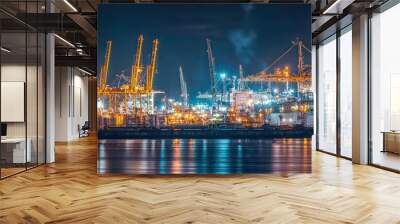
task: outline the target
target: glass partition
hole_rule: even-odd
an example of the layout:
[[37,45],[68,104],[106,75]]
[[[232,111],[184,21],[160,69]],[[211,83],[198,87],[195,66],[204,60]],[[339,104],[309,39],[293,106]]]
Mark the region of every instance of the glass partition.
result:
[[[1,132],[0,157],[0,178],[4,178],[36,166],[45,163],[45,62],[46,55],[45,52],[45,35],[32,27],[10,16],[0,12],[0,45],[1,49],[0,64],[0,80],[1,104],[0,108]],[[43,11],[44,1],[34,1],[30,2],[24,1],[9,1],[0,3],[0,7],[6,7],[14,9],[21,16],[24,12],[33,13],[38,13]]]
[[26,162],[31,162],[31,151],[25,149],[29,148],[30,143],[27,144],[27,131],[25,107],[27,69],[26,64],[27,53],[26,42],[26,32],[17,32],[13,33],[1,33],[1,40],[2,51],[1,62],[1,120],[2,128],[1,151],[1,156],[2,166],[1,170],[2,178],[22,171],[26,170]]
[[372,65],[371,82],[371,109],[370,113],[371,127],[372,152],[370,156],[373,164],[396,170],[400,170],[400,101],[398,97],[400,94],[400,68],[399,63],[400,41],[400,32],[398,28],[398,23],[400,20],[400,3],[384,12],[373,16],[371,20],[372,47],[371,52]]
[[37,73],[38,71],[37,78],[37,132],[38,130],[37,137],[37,161],[39,165],[45,163],[46,154],[45,147],[45,123],[46,125],[45,116],[45,101],[46,97],[45,95],[46,91],[45,90],[46,86],[45,81],[46,81],[45,76],[46,55],[45,48],[46,43],[45,34],[41,33],[38,33],[38,56]]
[[26,100],[27,108],[26,106],[27,116],[27,143],[28,141],[27,150],[31,151],[30,156],[30,160],[27,164],[27,168],[37,165],[37,159],[38,155],[37,151],[38,141],[37,137],[38,127],[38,118],[38,110],[37,106],[38,90],[37,86],[38,82],[38,65],[37,67],[38,59],[38,47],[37,49],[38,41],[38,36],[36,32],[28,32],[27,35],[27,89]]
[[337,77],[336,68],[336,36],[333,36],[320,44],[318,48],[318,57],[317,61],[318,65],[318,99],[317,103],[318,111],[318,121],[317,119],[318,129],[317,138],[318,144],[317,146],[319,150],[325,151],[331,153],[336,153],[336,108],[336,75]]
[[349,158],[353,157],[352,156],[352,31],[350,26],[343,30],[339,40],[340,40],[340,100],[340,155]]

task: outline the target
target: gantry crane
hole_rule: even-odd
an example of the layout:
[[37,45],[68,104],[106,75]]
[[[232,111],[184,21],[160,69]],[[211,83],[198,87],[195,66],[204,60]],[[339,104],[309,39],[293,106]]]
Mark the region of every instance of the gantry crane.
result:
[[210,39],[206,39],[207,47],[208,58],[209,64],[210,78],[211,84],[211,88],[212,102],[213,108],[216,104],[217,92],[216,84],[216,80],[215,63],[215,59],[213,56],[211,45],[211,41]]
[[153,81],[156,68],[156,63],[158,46],[159,42],[157,38],[153,42],[153,46],[150,64],[146,66],[146,81],[145,86],[140,86],[140,77],[143,71],[142,59],[142,55],[143,43],[144,39],[142,34],[140,34],[137,40],[137,47],[135,56],[134,63],[131,68],[131,80],[129,89],[124,91],[122,90],[116,90],[115,93],[118,94],[124,94],[125,103],[127,93],[133,97],[133,104],[134,116],[137,116],[138,111],[137,110],[137,102],[139,97],[139,110],[141,110],[143,101],[142,98],[143,95],[146,95],[147,103],[147,110],[149,107],[149,94],[151,94],[153,89]]
[[138,87],[138,83],[140,74],[143,69],[141,64],[142,58],[142,51],[143,39],[143,35],[139,35],[137,42],[137,47],[134,64],[132,65],[131,72],[131,78],[130,89],[133,93],[134,92],[136,91]]
[[157,55],[159,41],[160,40],[157,39],[153,40],[153,45],[152,49],[151,60],[150,65],[147,66],[146,71],[146,87],[145,89],[147,94],[151,94],[151,93],[153,90],[153,85],[154,75],[156,71]]
[[[112,42],[108,40],[104,64],[101,65],[99,81],[98,93],[100,97],[107,96],[108,112],[108,118],[110,119],[115,118],[116,122],[122,124],[125,117],[129,115],[127,105],[127,97],[131,97],[133,101],[133,108],[134,112],[133,115],[135,119],[139,116],[139,120],[142,122],[146,113],[142,110],[143,96],[147,96],[147,113],[149,113],[149,98],[154,93],[153,88],[153,82],[156,69],[158,46],[159,42],[157,38],[153,41],[153,45],[150,64],[146,66],[146,81],[144,85],[140,85],[141,74],[143,73],[144,67],[142,64],[142,52],[144,37],[140,34],[137,40],[137,48],[133,64],[131,68],[130,83],[126,85],[119,86],[107,86],[107,82],[109,66],[111,54]],[[123,111],[117,111],[117,106],[119,102],[123,102]],[[139,96],[140,108],[138,115],[137,102]],[[122,122],[117,122],[118,119]]]
[[297,43],[293,42],[293,44],[298,46],[298,63],[297,68],[298,66],[298,75],[301,76],[304,74],[304,60],[302,52],[303,46],[305,49],[305,46],[304,46],[302,41],[298,40],[297,39]]
[[188,104],[188,98],[187,85],[184,79],[183,71],[182,66],[179,66],[180,82],[181,89],[182,105],[182,109],[185,110],[187,108]]
[[291,75],[290,70],[288,66],[286,66],[282,69],[277,69],[272,73],[268,73],[264,71],[262,71],[254,75],[251,75],[246,77],[241,80],[243,82],[298,82],[311,81],[311,76],[307,75],[308,76],[295,76]]
[[[109,69],[109,65],[111,54],[112,45],[112,41],[107,41],[107,45],[106,49],[105,60],[103,65],[101,65],[100,72],[100,77],[98,89],[98,93],[99,97],[102,97],[107,96],[108,100],[108,107],[109,107],[108,111],[111,112],[111,109],[116,109],[112,107],[112,102],[113,98],[110,93],[110,91],[107,86],[107,82]],[[115,102],[115,97],[114,100]]]
[[[112,42],[111,41],[107,41],[107,44],[105,58],[104,65],[103,63],[100,67],[99,81],[97,89],[98,95],[101,101],[105,101],[104,100],[103,96],[105,95],[105,93],[107,85],[108,69],[109,65],[111,50],[112,46]],[[98,108],[98,115],[100,118],[103,117],[103,108],[104,107],[100,106]],[[105,124],[103,120],[100,120],[99,125],[101,128]]]
[[99,90],[98,92],[101,94],[102,93],[106,90],[106,86],[108,77],[109,65],[111,54],[112,45],[112,41],[107,41],[106,53],[105,57],[105,61],[103,65],[101,65],[100,71]]
[[241,91],[244,89],[244,82],[241,81],[244,79],[243,67],[242,64],[239,64],[239,81],[238,90]]
[[[139,88],[138,84],[140,75],[143,69],[142,64],[141,66],[142,58],[142,57],[143,35],[141,34],[140,34],[137,40],[137,45],[135,57],[134,62],[131,68],[131,77],[129,91],[132,96],[133,100],[133,108],[134,116],[138,115],[137,114],[137,108],[136,110],[137,102],[137,96]],[[126,99],[126,95],[125,93],[125,97]]]
[[146,66],[146,85],[144,89],[144,93],[146,94],[147,103],[146,101],[147,108],[147,112],[151,111],[150,110],[150,97],[152,96],[153,92],[153,83],[154,77],[156,70],[157,56],[159,40],[158,39],[154,39],[153,42],[150,64]]
[[[288,49],[280,56],[274,61],[270,65],[260,72],[253,75],[248,76],[244,78],[241,78],[240,82],[269,82],[267,83],[276,82],[284,82],[288,86],[288,82],[296,82],[298,86],[298,89],[309,89],[311,82],[311,74],[308,72],[306,72],[306,68],[310,66],[304,64],[303,54],[302,50],[304,49],[311,53],[311,51],[307,48],[306,48],[301,40],[297,40],[292,42],[292,46]],[[296,74],[291,73],[288,66],[285,66],[284,69],[277,69],[272,73],[267,72],[270,69],[296,46],[298,50],[298,66],[297,64],[298,73]]]

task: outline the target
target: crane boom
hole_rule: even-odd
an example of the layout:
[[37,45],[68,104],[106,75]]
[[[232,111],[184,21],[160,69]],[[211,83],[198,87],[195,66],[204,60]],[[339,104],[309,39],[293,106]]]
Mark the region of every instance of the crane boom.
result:
[[145,91],[148,92],[150,91],[148,91],[149,89],[149,83],[151,80],[151,76],[150,78],[151,74],[150,76],[151,70],[151,65],[146,65],[146,82]]
[[303,46],[303,42],[299,40],[297,41],[298,49],[298,75],[303,75],[304,71],[304,60],[302,50]]
[[211,45],[211,41],[210,39],[206,39],[207,44],[207,48],[209,64],[210,76],[211,84],[211,88],[212,102],[213,106],[215,105],[216,101],[217,92],[216,87],[216,81],[215,62],[215,58],[213,57]]
[[241,81],[244,79],[243,68],[242,64],[239,64],[239,88],[238,86],[239,91],[242,91],[244,88],[244,83]]
[[151,92],[153,89],[153,82],[155,71],[156,71],[157,55],[159,41],[160,40],[157,39],[153,40],[153,44],[151,58],[151,62],[147,69],[148,69],[148,71],[146,75],[147,76],[147,80],[146,85],[147,83],[147,89],[146,87],[147,92]]
[[132,91],[135,91],[137,89],[138,79],[139,81],[139,76],[142,70],[141,59],[142,61],[142,51],[143,39],[143,35],[139,35],[137,42],[137,47],[134,64],[131,69],[131,80],[130,87]]
[[[265,74],[278,62],[296,47],[297,47],[298,55],[297,64],[298,76],[302,76],[306,75],[306,68],[310,66],[305,64],[304,65],[303,49],[310,53],[312,52],[304,45],[304,42],[298,39],[296,41],[292,41],[292,45],[282,54],[277,58],[269,65],[264,69],[260,72],[258,74],[260,75]],[[268,79],[267,77],[263,77],[262,80],[264,80]],[[242,79],[248,81],[249,81],[249,79],[245,78]],[[271,77],[271,81],[272,80],[276,79],[273,77]],[[252,79],[253,78],[257,75],[253,75]]]
[[105,63],[101,66],[100,75],[100,87],[101,91],[104,91],[106,87],[108,77],[109,65],[111,53],[112,43],[112,41],[107,41],[107,45],[105,59]]
[[183,71],[182,66],[179,66],[180,80],[181,90],[182,104],[182,108],[185,109],[187,108],[188,104],[188,100],[187,85],[184,79]]

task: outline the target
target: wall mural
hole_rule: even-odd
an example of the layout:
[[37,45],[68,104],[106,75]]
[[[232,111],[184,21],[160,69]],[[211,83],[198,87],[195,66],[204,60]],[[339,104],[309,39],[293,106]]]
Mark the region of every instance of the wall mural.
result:
[[98,138],[98,174],[116,173],[129,174],[233,174],[256,173],[298,173],[311,172],[311,137],[313,133],[313,94],[311,88],[311,10],[308,5],[295,4],[100,4],[98,15]]

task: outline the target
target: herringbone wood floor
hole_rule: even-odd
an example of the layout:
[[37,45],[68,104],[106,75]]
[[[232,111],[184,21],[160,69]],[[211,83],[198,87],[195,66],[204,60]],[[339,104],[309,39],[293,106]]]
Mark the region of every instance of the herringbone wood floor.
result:
[[400,223],[400,175],[371,167],[354,165],[348,161],[318,152],[313,153],[313,174],[273,175],[211,176],[174,176],[164,177],[142,176],[97,176],[96,171],[96,140],[92,138],[66,144],[57,144],[57,163],[40,167],[10,178],[0,181],[0,223],[174,223],[353,223]]

